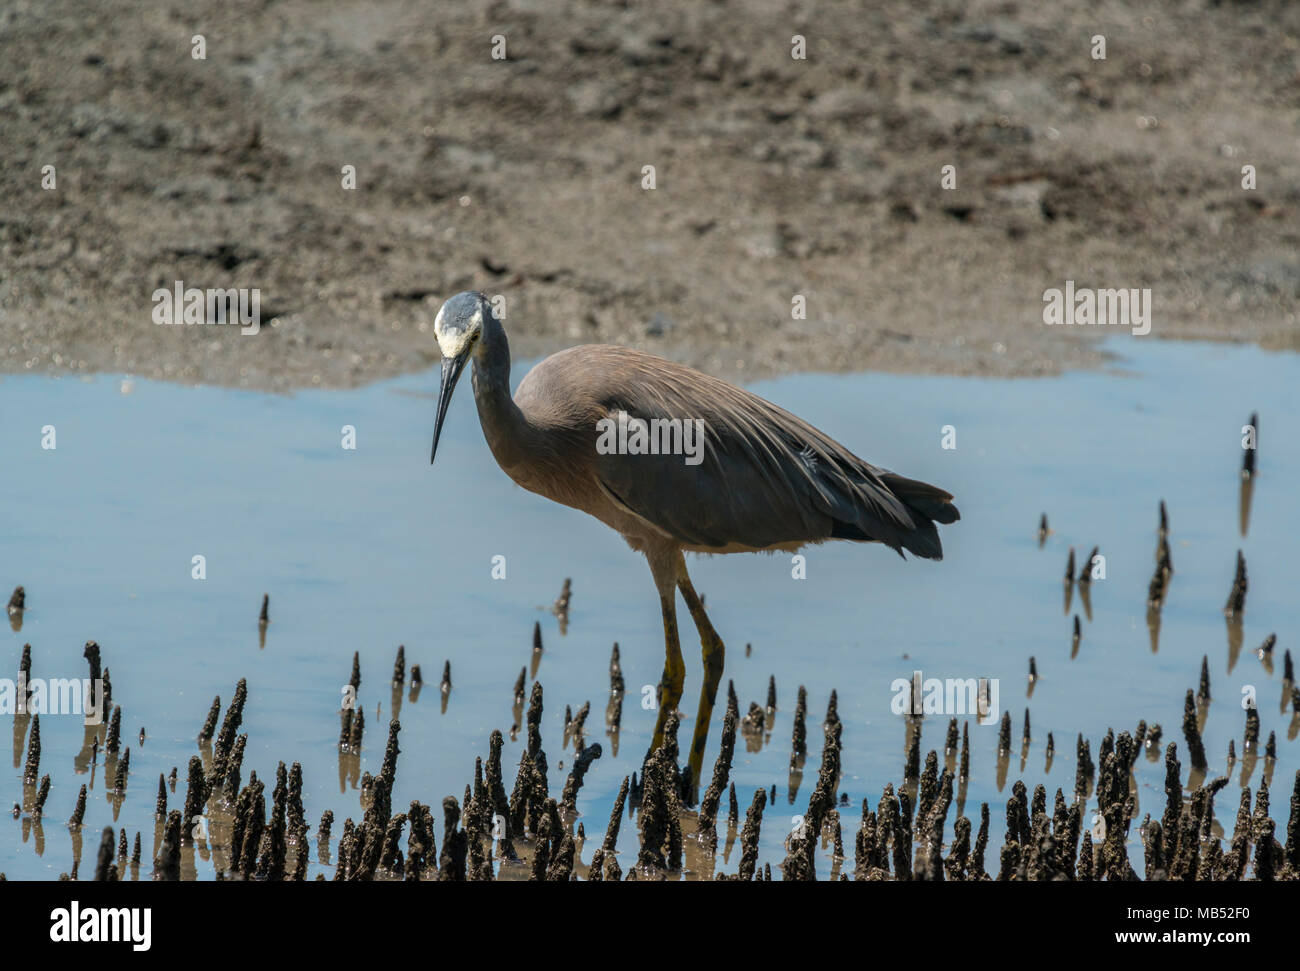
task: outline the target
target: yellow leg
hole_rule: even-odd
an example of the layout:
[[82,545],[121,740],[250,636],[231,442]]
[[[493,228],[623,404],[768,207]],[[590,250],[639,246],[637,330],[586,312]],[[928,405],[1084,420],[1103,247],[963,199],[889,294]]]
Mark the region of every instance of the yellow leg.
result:
[[676,613],[676,584],[681,553],[671,547],[647,551],[647,557],[660,598],[665,641],[665,664],[658,692],[658,712],[650,752],[657,750],[661,745],[668,715],[678,707],[683,691],[685,676],[685,667],[681,651]]
[[669,713],[676,710],[682,696],[685,676],[685,666],[681,651],[677,624],[675,597],[661,600],[665,638],[665,663],[661,682],[658,688],[658,715],[650,751],[658,749],[662,743],[665,724]]
[[695,590],[692,586],[683,559],[680,564],[678,584],[699,633],[701,641],[704,676],[698,712],[690,752],[689,761],[692,783],[697,789],[700,784],[704,752],[709,733],[711,717],[723,671],[725,658],[725,648],[723,642],[713,627]]

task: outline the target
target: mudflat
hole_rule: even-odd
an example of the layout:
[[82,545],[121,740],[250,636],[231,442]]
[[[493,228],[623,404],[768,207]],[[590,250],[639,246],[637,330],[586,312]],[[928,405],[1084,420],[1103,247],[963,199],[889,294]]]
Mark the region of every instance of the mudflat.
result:
[[[1151,339],[1208,338],[1300,349],[1300,152],[1300,7],[1283,3],[1178,5],[877,2],[863,5],[681,0],[642,4],[301,0],[143,5],[127,0],[12,0],[0,18],[0,371],[121,372],[162,379],[274,389],[350,386],[431,366],[439,357],[429,324],[441,298],[467,287],[505,296],[514,355],[525,358],[586,341],[632,344],[735,378],[809,369],[1037,375],[1100,362],[1094,338],[1115,328],[1045,326],[1044,292],[1065,287],[1151,291]],[[257,288],[262,324],[255,335],[224,326],[158,326],[151,295],[180,281],[187,287]]]

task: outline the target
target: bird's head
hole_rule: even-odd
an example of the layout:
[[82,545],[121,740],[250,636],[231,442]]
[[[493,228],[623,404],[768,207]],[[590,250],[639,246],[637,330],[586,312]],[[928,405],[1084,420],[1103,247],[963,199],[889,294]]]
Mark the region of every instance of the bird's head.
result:
[[434,459],[441,430],[456,383],[482,338],[485,323],[494,310],[485,295],[477,291],[465,291],[449,298],[437,313],[434,322],[434,332],[443,356],[441,385],[438,399],[431,455],[431,465]]

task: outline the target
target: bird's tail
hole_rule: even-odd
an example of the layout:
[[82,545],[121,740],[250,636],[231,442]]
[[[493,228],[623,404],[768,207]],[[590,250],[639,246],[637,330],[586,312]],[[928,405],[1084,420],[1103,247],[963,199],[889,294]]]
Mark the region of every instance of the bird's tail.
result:
[[935,523],[950,524],[960,519],[960,513],[952,503],[953,496],[944,490],[930,484],[889,472],[882,472],[879,477],[890,490],[909,510],[917,524],[915,530],[899,535],[904,548],[919,557],[937,560],[943,559],[942,546]]

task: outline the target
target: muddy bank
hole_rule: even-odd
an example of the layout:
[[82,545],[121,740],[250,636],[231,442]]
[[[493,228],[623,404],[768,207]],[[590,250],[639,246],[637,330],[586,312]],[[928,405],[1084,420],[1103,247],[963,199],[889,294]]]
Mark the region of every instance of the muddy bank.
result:
[[[1282,4],[1191,4],[1154,11],[1067,1],[1050,5],[881,2],[861,11],[831,4],[673,2],[624,8],[586,2],[430,4],[291,0],[141,9],[135,3],[16,0],[0,17],[0,370],[110,372],[250,387],[349,386],[429,366],[439,357],[427,325],[441,298],[468,286],[506,295],[515,354],[531,356],[583,341],[636,344],[736,378],[804,368],[1041,375],[1100,360],[1089,333],[1043,326],[1042,292],[1072,278],[1079,286],[1152,288],[1155,336],[1244,340],[1297,349],[1299,160],[1293,150],[1300,108],[1295,65],[1300,9]],[[150,294],[180,279],[188,286],[260,288],[262,332],[156,326]],[[807,297],[807,321],[790,321],[794,295]],[[791,59],[792,35],[807,37],[807,60]],[[1258,189],[1241,189],[1244,164],[1257,167]],[[1106,60],[1090,57],[1094,34],[1107,37]],[[956,166],[956,189],[940,187],[941,168]],[[505,37],[507,58],[492,59],[493,35]],[[206,59],[191,57],[193,35],[204,35]],[[641,188],[645,165],[655,166],[656,189]],[[346,165],[356,166],[356,189],[341,186]],[[55,188],[41,188],[45,165],[55,166]]]

